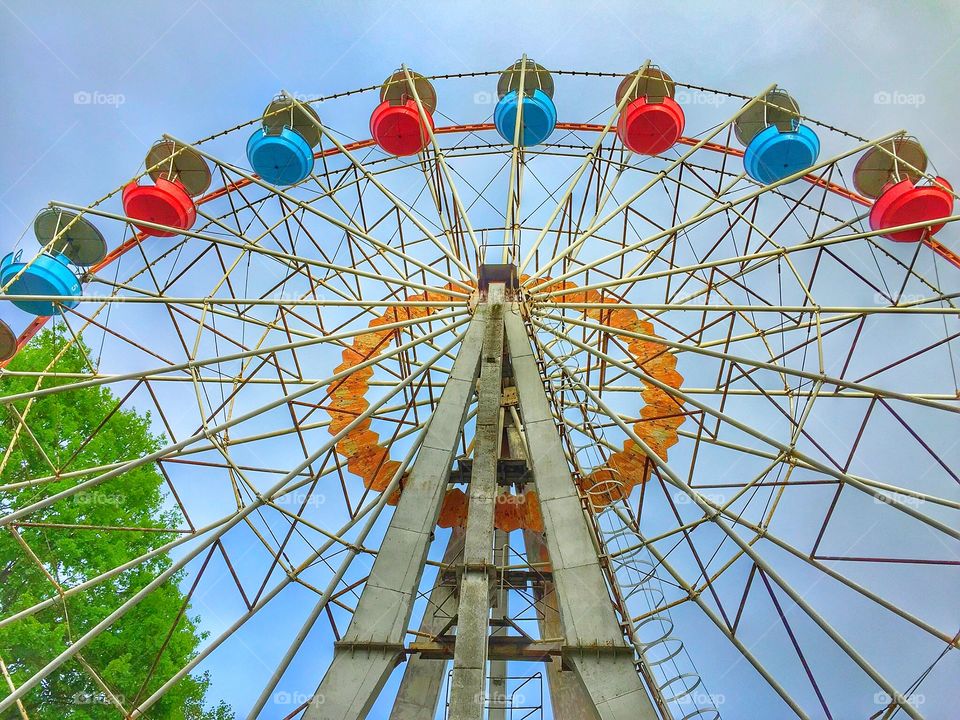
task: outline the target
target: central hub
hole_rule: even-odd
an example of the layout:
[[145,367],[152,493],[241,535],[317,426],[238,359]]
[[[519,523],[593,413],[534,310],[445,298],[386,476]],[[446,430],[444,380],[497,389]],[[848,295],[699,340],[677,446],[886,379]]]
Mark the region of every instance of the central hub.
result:
[[479,268],[479,290],[482,298],[486,298],[491,284],[500,283],[504,285],[506,297],[511,298],[516,294],[519,288],[518,274],[516,266],[512,264],[482,264]]

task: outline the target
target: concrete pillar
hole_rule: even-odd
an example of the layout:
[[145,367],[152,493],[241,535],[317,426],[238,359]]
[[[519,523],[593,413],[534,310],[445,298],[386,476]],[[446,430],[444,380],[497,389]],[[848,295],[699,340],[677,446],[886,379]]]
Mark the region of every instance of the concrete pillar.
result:
[[624,639],[595,550],[590,528],[568,465],[528,334],[515,303],[504,314],[507,339],[515,377],[528,452],[528,461],[539,495],[547,545],[564,629],[563,662],[576,671],[601,720],[657,720],[657,715],[634,665],[634,650]]
[[479,384],[473,463],[469,489],[469,497],[453,666],[451,681],[449,715],[450,720],[484,720],[491,590],[494,573],[493,559],[494,517],[498,489],[497,480],[501,440],[500,418],[504,332],[503,323],[503,284],[491,284],[488,291],[489,316],[483,346]]
[[[432,720],[435,716],[447,666],[447,660],[422,658],[414,654],[408,658],[389,720]],[[443,585],[438,582],[432,590],[419,629],[421,633],[432,635],[438,634],[455,614],[457,609],[457,599],[454,585]],[[444,564],[455,564],[463,551],[464,537],[464,528],[453,527],[443,559]]]
[[304,720],[360,720],[366,717],[391,672],[404,655],[406,634],[431,540],[435,529],[455,452],[479,373],[481,352],[487,323],[488,306],[482,303],[477,309],[461,344],[455,361],[375,560],[344,638],[335,645],[334,657],[314,697],[303,716]]

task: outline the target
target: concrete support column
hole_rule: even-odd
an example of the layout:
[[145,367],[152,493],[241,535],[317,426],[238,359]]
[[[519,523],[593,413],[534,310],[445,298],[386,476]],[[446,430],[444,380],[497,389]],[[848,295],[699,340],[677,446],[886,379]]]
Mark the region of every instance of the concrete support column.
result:
[[[408,658],[401,683],[390,716],[390,720],[422,720],[434,718],[436,711],[448,661],[441,659],[431,659],[413,655]],[[444,585],[438,582],[432,590],[419,629],[422,634],[434,635],[440,632],[457,611],[457,599],[454,585]],[[458,562],[464,546],[464,529],[454,526],[442,562],[451,565]]]
[[[489,662],[489,675],[488,692],[489,704],[487,720],[506,720],[506,703],[508,664],[506,660],[495,659]],[[509,616],[509,590],[498,587],[494,587],[493,606],[491,616],[493,620],[503,620]],[[496,529],[494,536],[494,565],[503,565],[507,555],[505,549],[509,543],[509,533]],[[491,628],[490,637],[507,635],[507,627],[499,626]],[[503,413],[501,408],[501,428],[503,425]]]
[[518,306],[514,304],[504,314],[509,351],[512,361],[528,452],[528,461],[539,495],[547,545],[564,629],[563,662],[576,671],[601,720],[657,720],[657,715],[634,665],[634,652],[624,639],[594,547],[591,531],[570,472],[531,343]]
[[375,560],[344,638],[335,645],[334,657],[313,699],[304,714],[304,720],[360,720],[366,717],[393,669],[404,656],[406,634],[430,543],[435,529],[455,452],[479,373],[481,352],[487,323],[488,305],[480,304],[477,309],[458,351],[457,356]]
[[500,411],[501,403],[504,330],[503,323],[503,284],[491,284],[488,293],[489,316],[483,346],[479,383],[474,452],[470,485],[453,669],[451,682],[449,720],[484,720],[491,589],[494,576],[493,553],[495,504],[498,491],[497,474],[501,440]]
[[[564,670],[561,658],[554,658],[545,663],[546,675],[554,720],[598,720],[598,716],[591,699],[576,673],[569,670]],[[563,621],[560,615],[555,587],[552,581],[547,580],[543,583],[543,587],[534,591],[540,634],[542,638],[564,637]],[[549,562],[549,553],[542,533],[525,529],[524,537],[527,559],[530,564]]]
[[[597,720],[598,716],[590,698],[576,674],[563,668],[561,658],[553,658],[545,662],[545,672],[553,717],[557,720]],[[544,580],[542,586],[533,589],[540,638],[554,638],[563,637],[564,631],[553,580]],[[526,459],[526,447],[520,419],[515,407],[510,407],[510,421],[504,426],[511,458]],[[549,554],[542,532],[524,529],[523,534],[526,559],[532,565],[549,563]]]

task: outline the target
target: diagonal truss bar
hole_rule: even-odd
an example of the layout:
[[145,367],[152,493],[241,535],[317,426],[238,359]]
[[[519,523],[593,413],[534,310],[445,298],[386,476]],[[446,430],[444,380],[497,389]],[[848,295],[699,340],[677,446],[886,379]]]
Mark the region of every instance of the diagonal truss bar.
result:
[[[283,493],[300,473],[324,454],[328,452],[345,436],[372,415],[402,388],[399,384],[396,389],[372,404],[339,432],[306,458],[302,462],[249,504],[211,527],[214,533],[171,565],[82,636],[73,640],[71,644],[53,660],[29,678],[15,691],[0,701],[0,712],[5,710],[44,680],[47,676],[73,657],[95,638],[111,626],[158,587],[166,582],[213,543],[267,502]],[[111,472],[15,512],[0,520],[4,524],[9,524],[22,514],[27,514],[37,506],[46,507],[61,496],[69,495],[91,482],[102,482]],[[130,462],[128,466],[135,467],[156,459],[164,450]],[[412,382],[425,371],[426,365],[407,376],[403,383]],[[430,362],[446,353],[449,348],[443,348]],[[450,349],[461,341],[459,337],[450,342]],[[205,436],[202,432],[194,438]],[[305,480],[301,485],[311,481]],[[353,369],[361,367],[362,363]]]
[[[895,700],[901,709],[914,720],[923,720],[923,716],[900,695],[886,678],[882,675],[818,612],[804,598],[801,593],[791,585],[757,552],[752,543],[745,540],[722,517],[719,508],[687,483],[628,426],[592,391],[581,381],[572,375],[564,366],[559,366],[565,376],[599,407],[605,414],[615,421],[620,428],[647,456],[669,483],[684,492],[711,520],[754,564],[757,568],[767,574],[805,613],[864,673]],[[558,358],[541,345],[546,355],[556,362]]]
[[517,275],[522,275],[535,256],[543,240],[549,233],[557,216],[571,196],[583,175],[598,156],[601,150],[602,143],[626,106],[637,86],[644,72],[649,68],[651,62],[648,58],[636,72],[634,77],[628,89],[623,94],[606,124],[600,132],[592,147],[571,179],[565,191],[558,201],[519,267]]
[[506,333],[522,412],[530,465],[539,496],[546,538],[564,629],[564,659],[576,671],[602,720],[654,720],[657,716],[634,665],[634,651],[625,642],[594,547],[593,539],[570,472],[543,385],[543,380],[532,349],[530,338],[515,304],[505,314]]
[[461,201],[457,187],[445,158],[445,154],[437,141],[435,129],[426,117],[426,111],[406,64],[402,64],[401,69],[404,73],[408,88],[417,106],[419,115],[429,137],[438,165],[451,192],[455,208],[467,231],[478,257],[479,262],[480,247],[466,208]]
[[[374,520],[386,505],[382,496],[366,505],[334,534],[289,573],[285,574],[273,588],[258,599],[249,609],[194,656],[146,699],[130,710],[130,719],[143,717],[148,709],[163,697],[167,691],[189,674],[203,661],[226,641],[287,587],[296,581],[302,572],[308,569],[336,543],[347,544],[347,541],[340,537],[372,512]],[[393,483],[383,495],[387,496],[394,490]]]
[[[662,238],[672,237],[676,233],[716,215],[743,204],[765,193],[819,170],[835,164],[847,157],[854,155],[900,135],[903,131],[897,131],[849,149],[780,180],[760,187],[733,199],[717,203],[711,201],[698,213],[687,219],[637,242],[626,245],[605,256],[589,262],[549,280],[544,280],[538,284],[528,288],[530,292],[535,294],[543,292],[547,288],[580,274],[611,260],[618,258]],[[631,206],[636,198],[632,197],[606,216],[594,227],[588,228],[576,243],[581,243],[595,233],[601,227],[626,208]],[[539,272],[543,273],[578,244],[572,244],[567,250],[559,254]],[[625,274],[623,282],[634,280],[637,269],[635,268]],[[528,285],[534,282],[535,274],[527,281]],[[595,288],[586,284],[582,290]]]
[[[76,383],[64,384],[0,397],[0,401],[4,404],[101,385],[128,381],[217,364],[225,364],[266,354],[275,354],[280,352],[305,348],[324,343],[336,344],[345,339],[361,336],[370,332],[369,328],[363,327],[359,329],[324,335],[318,335],[310,338],[205,358],[197,358],[174,364],[170,364],[128,373],[109,375],[99,375]],[[445,313],[438,313],[425,318],[412,318],[378,326],[378,330],[406,329],[412,326],[436,320],[443,321],[461,317],[466,311],[456,311]],[[70,377],[64,373],[44,373],[44,377]],[[321,385],[327,381],[320,381]]]
[[[646,272],[645,265],[649,262],[650,256],[618,278],[579,286],[578,291],[586,291],[612,287],[678,275],[690,276],[697,271],[721,267],[725,265],[739,264],[744,268],[730,279],[739,278],[779,258],[785,259],[793,253],[847,243],[857,240],[873,238],[895,232],[924,228],[940,223],[952,223],[960,220],[960,215],[951,215],[938,218],[899,225],[894,227],[851,233],[830,237],[821,234],[797,244],[775,247],[746,254],[699,262],[684,266]],[[595,263],[587,263],[563,277],[569,277],[591,269],[626,253],[618,250]],[[552,287],[562,281],[558,279],[544,283],[531,291],[538,296],[549,297],[566,294],[568,290],[561,289],[540,293],[537,289]],[[627,251],[644,248],[649,243],[670,233],[659,232],[646,240],[627,246]],[[683,229],[687,225],[718,213],[712,212],[675,226],[669,230]],[[746,264],[756,260],[761,261],[750,265]],[[688,298],[699,296],[701,292]]]
[[[16,510],[0,518],[0,528],[32,513],[54,504],[77,493],[91,488],[135,468],[176,453],[215,434],[253,418],[258,415],[304,396],[324,386],[332,384],[383,359],[401,354],[408,348],[421,342],[432,336],[436,336],[460,326],[467,320],[463,320],[448,327],[442,328],[366,360],[352,367],[339,372],[326,379],[286,394],[254,409],[192,435],[185,439],[125,463],[107,472]],[[385,404],[387,400],[421,374],[429,365],[424,365],[399,383],[377,406]],[[441,357],[458,342],[459,337],[435,356]],[[359,418],[367,417],[378,409],[371,405]]]
[[333,659],[304,715],[304,720],[355,720],[366,717],[388,677],[404,653],[404,640],[430,542],[435,527],[454,454],[479,372],[481,350],[488,317],[488,305],[480,305],[469,326],[413,467],[388,528],[344,639],[337,643]]
[[[525,285],[541,280],[550,269],[565,257],[573,253],[598,231],[624,210],[631,207],[633,203],[675,169],[691,158],[699,149],[709,144],[711,140],[732,124],[745,112],[758,103],[765,104],[765,96],[776,88],[776,84],[772,84],[751,99],[724,122],[716,126],[706,135],[695,143],[684,153],[654,175],[646,184],[602,218],[595,221],[577,237],[575,241],[532,274]],[[551,282],[545,282],[531,288],[532,293]],[[558,279],[562,280],[576,273],[572,271],[561,275]]]
[[659,343],[678,352],[686,351],[736,364],[745,365],[780,374],[818,382],[860,392],[872,397],[887,397],[905,402],[919,404],[947,412],[960,413],[960,407],[918,397],[913,394],[889,390],[866,384],[848,381],[819,372],[814,372],[719,351],[709,350],[691,343],[684,344],[645,334],[618,328],[606,324],[543,313],[539,315],[550,320],[570,323],[593,331]]
[[[389,285],[393,284],[421,291],[432,291],[456,297],[468,298],[471,288],[460,281],[456,281],[456,285],[463,287],[465,291],[457,291],[414,282],[400,278],[385,277],[381,274],[362,270],[358,268],[330,263],[321,260],[275,250],[259,245],[245,238],[236,241],[223,237],[132,218],[128,216],[58,201],[51,201],[50,206],[86,213],[100,217],[165,231],[222,245],[271,257],[276,259],[295,262],[341,274],[345,273],[370,280],[377,280]],[[446,281],[451,277],[431,268],[422,268]],[[400,253],[394,247],[380,243],[394,254]],[[361,235],[348,227],[345,232]],[[376,245],[378,241],[374,240],[370,243]],[[416,264],[420,261],[410,261]]]
[[[960,539],[960,531],[923,513],[896,499],[883,494],[873,486],[846,472],[842,472],[812,458],[796,448],[795,443],[785,444],[746,424],[649,375],[639,367],[632,367],[567,335],[562,338],[572,345],[601,359],[650,385],[655,386],[678,400],[678,408],[685,404],[692,405],[707,414],[775,448],[789,457],[802,461],[811,468],[849,485],[955,539]],[[572,381],[584,387],[585,391],[607,415],[610,411],[582,381],[570,375]],[[531,320],[533,325],[558,337],[557,331],[536,320]],[[546,354],[556,361],[556,356],[545,349]],[[611,414],[611,419],[619,425],[621,421]]]
[[[382,252],[389,252],[429,273],[469,291],[471,286],[461,280],[446,274],[434,267],[415,258],[388,244],[381,241],[355,226],[331,216],[277,187],[271,185],[238,167],[226,162],[199,148],[193,146],[194,150],[209,161],[232,172],[270,192],[303,210],[314,215],[347,233],[365,240]],[[178,143],[184,142],[168,135],[163,136],[168,139]],[[447,256],[457,264],[457,260],[451,255]]]
[[[372,184],[406,217],[448,258],[471,280],[476,281],[476,275],[449,249],[445,248],[438,238],[419,220],[411,209],[382,183],[377,178],[362,161],[358,159],[320,122],[310,113],[303,113],[317,128],[363,176]],[[296,106],[304,105],[294,97],[288,94]]]

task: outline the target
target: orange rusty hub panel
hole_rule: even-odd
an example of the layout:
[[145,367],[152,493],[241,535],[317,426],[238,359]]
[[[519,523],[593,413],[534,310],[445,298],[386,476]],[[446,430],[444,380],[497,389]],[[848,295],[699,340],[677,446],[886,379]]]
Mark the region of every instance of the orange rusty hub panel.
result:
[[[653,464],[634,440],[627,439],[621,450],[611,454],[605,465],[578,479],[578,484],[596,508],[628,494],[649,478]],[[368,419],[361,423],[337,443],[337,451],[345,458],[349,472],[362,479],[365,488],[383,493],[400,464],[391,455]],[[677,429],[685,419],[682,407],[670,394],[655,386],[646,386],[640,394],[643,402],[634,431],[661,458],[666,460],[668,449],[677,442]],[[379,353],[399,336],[398,328],[377,329],[382,326],[406,320],[423,318],[434,312],[434,308],[412,305],[391,308],[370,322],[370,332],[357,336],[351,347],[343,351],[341,363],[334,372],[349,370]],[[594,308],[584,311],[587,318],[630,332],[656,337],[652,324],[638,317],[635,310],[618,306],[618,300],[603,297],[595,290],[582,291],[569,282],[557,287],[567,291],[557,297],[559,302],[610,304],[609,308]],[[345,377],[332,392],[327,411],[331,419],[328,429],[332,435],[341,431],[369,406],[366,396],[373,368],[358,368]],[[506,490],[496,499],[495,526],[504,531],[523,529],[543,530],[538,495],[533,489],[519,496]],[[679,387],[683,379],[676,371],[676,358],[665,345],[652,340],[625,338],[628,353],[644,371],[670,387]],[[465,526],[468,497],[462,490],[453,487],[445,495],[438,522],[439,527]],[[449,300],[449,296],[440,290],[406,297],[411,303]],[[388,501],[395,505],[402,491],[402,485]]]

